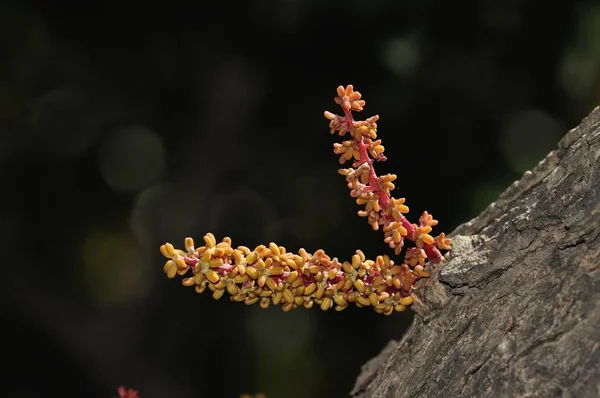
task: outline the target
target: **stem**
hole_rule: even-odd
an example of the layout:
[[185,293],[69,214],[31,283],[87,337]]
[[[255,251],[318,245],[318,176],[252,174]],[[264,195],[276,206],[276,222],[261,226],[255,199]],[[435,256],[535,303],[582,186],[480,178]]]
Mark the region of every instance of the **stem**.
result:
[[[370,191],[378,196],[380,211],[380,218],[384,220],[384,224],[391,221],[391,216],[387,214],[387,208],[391,199],[390,195],[382,190],[373,164],[373,160],[370,156],[368,150],[369,144],[365,142],[365,138],[361,136],[360,140],[357,140],[352,136],[358,147],[359,153],[359,164],[367,163],[369,167],[369,179],[368,184],[365,188],[365,191]],[[423,248],[430,262],[434,264],[440,262],[442,257],[440,251],[435,245],[425,244]],[[417,239],[415,227],[404,215],[400,214],[400,221],[407,232],[406,238],[413,242]],[[354,121],[351,109],[346,109],[342,107],[344,114],[343,122],[345,130],[349,133],[354,123]]]
[[[360,163],[367,163],[369,167],[369,188],[379,197],[379,205],[382,210],[386,209],[391,197],[386,193],[382,191],[379,185],[379,178],[376,173],[372,160],[367,151],[368,145],[361,136],[361,141],[356,141],[359,149],[360,159]],[[344,110],[344,115],[348,131],[354,122],[351,110]]]

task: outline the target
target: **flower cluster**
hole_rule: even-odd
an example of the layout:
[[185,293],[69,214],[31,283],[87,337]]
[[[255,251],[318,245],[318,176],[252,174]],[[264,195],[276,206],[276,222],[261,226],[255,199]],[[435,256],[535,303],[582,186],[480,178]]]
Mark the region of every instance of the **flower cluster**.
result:
[[427,259],[432,264],[438,264],[442,258],[440,250],[450,250],[450,241],[443,232],[435,238],[429,234],[438,222],[426,210],[419,219],[419,224],[411,224],[404,215],[410,211],[405,204],[405,198],[394,199],[390,193],[395,187],[396,174],[377,175],[374,168],[374,161],[385,161],[384,148],[377,136],[377,122],[380,116],[376,115],[362,121],[355,121],[351,112],[362,112],[365,101],[361,99],[361,94],[353,89],[352,84],[346,87],[340,86],[336,89],[338,96],[334,98],[345,114],[341,116],[327,111],[323,114],[330,122],[330,134],[338,133],[340,137],[349,134],[351,139],[334,144],[334,153],[338,155],[340,164],[353,160],[352,167],[338,170],[341,175],[345,176],[350,193],[358,205],[364,205],[364,209],[357,212],[359,216],[366,217],[374,230],[383,229],[386,243],[399,255],[406,239],[413,241],[417,246],[406,251],[405,262],[413,266],[417,264],[423,265]]
[[302,248],[296,253],[287,252],[285,248],[271,242],[268,247],[261,245],[252,250],[244,246],[233,247],[228,236],[218,243],[212,233],[204,235],[204,245],[195,249],[192,238],[185,239],[185,250],[176,250],[170,242],[161,246],[160,251],[168,260],[163,267],[169,279],[192,270],[193,275],[182,279],[183,286],[194,286],[197,293],[202,293],[207,289],[211,291],[213,298],[220,299],[227,290],[232,301],[243,302],[249,305],[257,303],[263,308],[279,304],[285,312],[300,306],[311,309],[315,304],[323,310],[335,309],[340,312],[351,303],[361,306],[372,306],[377,312],[389,315],[394,310],[403,311],[414,301],[411,295],[413,283],[421,272],[425,275],[422,265],[417,265],[412,271],[407,264],[397,265],[387,256],[379,256],[374,260],[368,260],[362,251],[357,250],[350,261],[341,262],[336,258],[330,258],[322,249],[310,254]]
[[335,101],[344,111],[343,117],[326,111],[325,116],[330,122],[330,131],[341,136],[350,135],[351,139],[334,144],[334,153],[339,155],[341,165],[353,159],[352,167],[338,170],[346,179],[350,194],[363,209],[359,210],[358,215],[366,218],[374,230],[383,229],[385,241],[399,256],[407,240],[414,243],[413,247],[406,248],[403,262],[397,264],[387,255],[377,256],[375,260],[367,259],[362,251],[357,250],[350,260],[341,262],[336,257],[332,258],[320,249],[312,254],[301,248],[297,253],[287,252],[285,248],[274,243],[258,246],[252,250],[245,246],[232,247],[231,238],[225,237],[219,243],[211,232],[204,236],[204,245],[196,248],[191,238],[185,239],[185,250],[179,250],[169,243],[162,245],[160,251],[168,259],[163,270],[169,278],[191,274],[182,280],[183,286],[193,286],[198,294],[210,289],[214,299],[220,299],[227,290],[232,301],[243,302],[249,305],[257,302],[263,308],[278,304],[285,312],[300,306],[311,308],[316,304],[323,310],[334,309],[339,312],[352,303],[360,307],[372,307],[376,312],[389,315],[394,311],[403,311],[413,303],[413,292],[415,280],[431,275],[425,268],[428,263],[433,266],[442,260],[441,250],[450,250],[450,240],[442,233],[435,238],[430,233],[438,221],[424,211],[417,224],[410,223],[405,216],[409,211],[404,198],[395,199],[391,195],[396,177],[393,173],[377,177],[373,162],[386,160],[381,140],[377,138],[377,115],[362,121],[353,120],[352,112],[361,112],[365,103],[351,85],[338,87]]
[[120,386],[117,390],[119,395],[119,398],[139,398],[139,394],[137,390],[126,388],[124,386]]

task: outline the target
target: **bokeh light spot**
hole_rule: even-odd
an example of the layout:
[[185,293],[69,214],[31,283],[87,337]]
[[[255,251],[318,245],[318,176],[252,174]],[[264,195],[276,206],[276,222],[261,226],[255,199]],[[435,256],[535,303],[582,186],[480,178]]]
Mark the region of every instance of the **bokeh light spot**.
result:
[[122,232],[111,233],[94,229],[86,238],[83,247],[83,277],[89,297],[95,302],[101,305],[110,305],[137,299],[147,295],[153,280],[151,272],[146,272],[147,264],[145,257],[136,247],[130,235]]
[[383,64],[398,76],[406,78],[413,75],[419,63],[420,57],[420,52],[416,41],[413,36],[406,36],[404,37],[396,38],[389,41],[385,44],[381,55]]
[[114,133],[108,137],[99,153],[99,164],[101,172],[106,182],[116,191],[137,191],[145,188],[157,181],[162,177],[165,167],[165,150],[161,141],[157,134],[145,127],[138,125],[132,125]]
[[[313,341],[316,331],[316,321],[314,311],[303,308],[298,308],[288,313],[284,313],[278,308],[272,308],[265,310],[259,308],[251,312],[247,324],[247,335],[253,340],[257,351],[262,354],[257,356],[256,371],[261,388],[271,396],[301,397],[314,396],[314,389],[321,381],[318,376],[320,367],[316,360],[314,351],[306,348],[314,346]],[[297,386],[290,390],[287,378],[288,374],[307,374],[314,371],[315,375],[311,380]]]
[[556,147],[559,140],[566,129],[548,113],[540,110],[532,109],[524,109],[508,117],[504,127],[499,136],[500,142],[500,149],[507,163],[514,172],[518,173],[522,173],[532,168],[552,150]]
[[586,5],[581,7],[576,17],[578,21],[578,28],[576,34],[571,38],[571,42],[565,48],[558,70],[558,79],[563,89],[572,101],[588,102],[595,100],[595,91],[600,80],[600,5]]
[[99,133],[99,120],[89,109],[89,104],[78,88],[71,86],[62,86],[49,91],[33,101],[29,116],[30,135],[29,139],[34,148],[44,151],[48,151],[58,155],[78,155],[90,146]]

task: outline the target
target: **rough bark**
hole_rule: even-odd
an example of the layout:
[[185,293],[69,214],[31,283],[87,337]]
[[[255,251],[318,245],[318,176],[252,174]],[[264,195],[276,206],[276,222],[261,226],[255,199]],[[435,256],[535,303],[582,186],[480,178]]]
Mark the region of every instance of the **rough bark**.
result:
[[568,132],[555,150],[511,186],[478,217],[458,227],[453,233],[453,250],[435,274],[418,286],[415,322],[399,342],[392,342],[376,357],[363,366],[351,395],[359,397],[600,397],[600,109],[596,108],[578,127]]

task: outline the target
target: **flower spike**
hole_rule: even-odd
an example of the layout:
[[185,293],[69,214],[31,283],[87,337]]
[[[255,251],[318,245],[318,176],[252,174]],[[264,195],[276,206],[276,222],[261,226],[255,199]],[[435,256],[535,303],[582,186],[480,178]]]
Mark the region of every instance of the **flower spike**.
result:
[[185,238],[183,251],[169,243],[160,246],[160,251],[167,260],[163,268],[168,278],[187,275],[182,281],[183,286],[193,287],[199,293],[209,290],[217,301],[227,292],[231,300],[249,305],[258,303],[263,309],[275,304],[286,311],[299,307],[311,308],[316,305],[323,310],[343,310],[353,303],[360,307],[372,307],[376,312],[389,315],[394,311],[405,311],[413,302],[415,280],[431,276],[429,269],[442,261],[441,250],[451,250],[451,240],[442,233],[435,238],[430,234],[438,222],[426,211],[422,213],[417,224],[409,222],[405,215],[410,211],[403,198],[395,198],[390,194],[395,188],[396,174],[377,175],[373,163],[387,160],[381,140],[377,138],[377,114],[362,121],[355,121],[352,113],[362,111],[366,103],[352,85],[338,87],[334,101],[342,108],[343,116],[327,111],[323,114],[329,121],[330,132],[349,139],[333,144],[334,154],[338,155],[340,165],[352,161],[351,167],[338,169],[338,173],[344,177],[351,196],[361,208],[357,215],[366,218],[373,230],[383,230],[384,240],[396,255],[400,255],[407,241],[415,246],[406,248],[403,261],[397,265],[388,255],[377,256],[375,260],[368,260],[360,249],[347,261],[340,262],[336,257],[332,258],[321,249],[311,254],[302,248],[296,253],[287,252],[285,248],[272,242],[268,246],[260,245],[252,250],[245,246],[233,247],[231,239],[225,236],[219,243],[211,232],[203,236],[204,246],[196,247],[192,238]]

